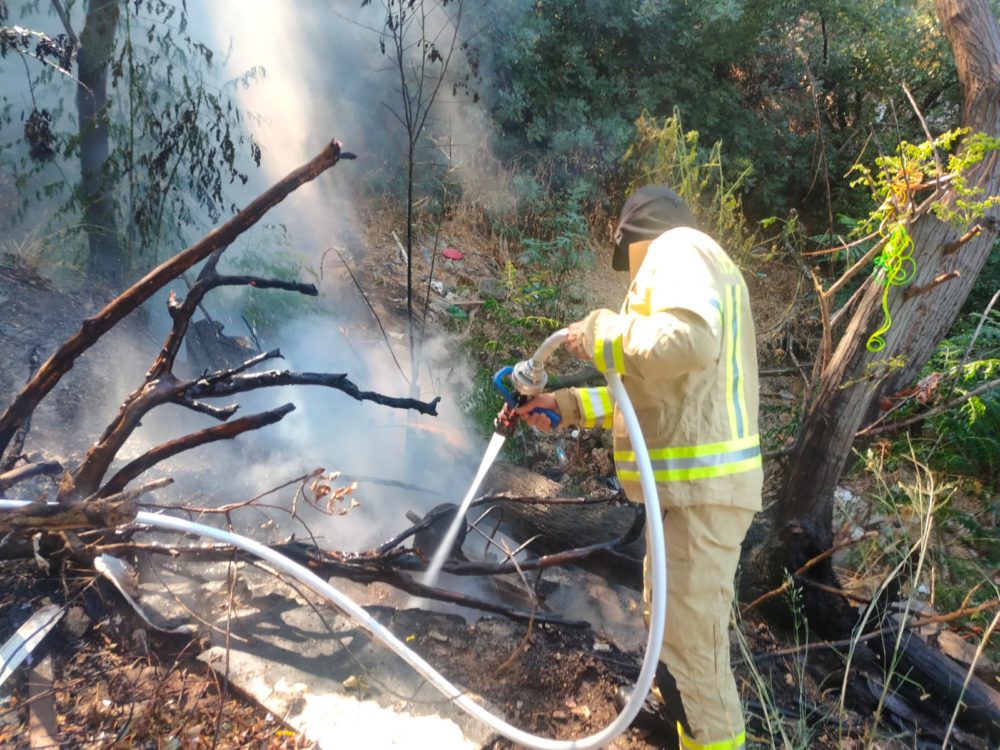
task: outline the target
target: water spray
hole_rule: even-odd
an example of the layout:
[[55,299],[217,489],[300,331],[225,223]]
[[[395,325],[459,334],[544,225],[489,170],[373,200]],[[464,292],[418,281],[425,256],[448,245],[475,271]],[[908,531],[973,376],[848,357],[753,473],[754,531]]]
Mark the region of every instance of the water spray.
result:
[[[666,613],[666,555],[661,513],[652,468],[637,417],[619,376],[609,371],[606,375],[609,388],[621,412],[637,459],[646,512],[647,553],[652,573],[649,627],[644,658],[634,691],[619,715],[600,732],[576,740],[557,740],[529,734],[490,712],[465,691],[453,684],[358,604],[310,570],[278,552],[252,539],[213,527],[170,516],[142,511],[137,514],[135,524],[187,534],[198,534],[241,549],[269,563],[278,570],[303,583],[355,621],[372,636],[405,661],[457,706],[513,742],[535,750],[588,750],[607,746],[627,729],[638,714],[653,683],[663,637]],[[544,361],[566,339],[564,328],[547,339],[532,358],[516,365],[507,373],[519,394],[529,397],[541,392],[545,384]],[[30,502],[22,500],[0,500],[0,511],[22,507]],[[435,558],[444,550],[446,555],[455,539],[450,529]],[[485,470],[482,465],[467,499],[477,490]],[[468,502],[464,501],[455,521],[463,523]],[[521,387],[539,389],[533,394],[522,391]],[[498,451],[505,436],[498,432]],[[489,468],[487,461],[489,450],[482,461]]]
[[[515,365],[501,368],[493,377],[493,384],[504,397],[505,405],[494,421],[494,433],[489,442],[476,474],[436,552],[431,559],[422,581],[423,585],[434,586],[459,532],[466,522],[466,513],[486,474],[498,455],[506,439],[513,434],[519,420],[514,410],[530,398],[543,393],[547,380],[544,364],[547,359],[566,339],[568,329],[561,329],[548,337],[532,357]],[[553,427],[559,426],[560,418],[557,412],[540,408],[532,411],[543,413],[548,417]],[[504,381],[509,379],[510,389]]]

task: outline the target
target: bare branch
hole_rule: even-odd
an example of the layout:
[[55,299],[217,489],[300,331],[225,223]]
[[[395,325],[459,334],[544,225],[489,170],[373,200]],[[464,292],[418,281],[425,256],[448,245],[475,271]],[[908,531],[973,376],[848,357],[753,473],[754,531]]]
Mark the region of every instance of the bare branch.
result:
[[50,392],[78,358],[109,330],[171,280],[217,251],[228,246],[241,234],[256,223],[274,206],[303,184],[314,179],[342,159],[354,157],[341,151],[341,144],[334,139],[313,160],[295,170],[255,199],[230,220],[193,245],[160,265],[130,287],[94,316],[85,320],[77,333],[72,336],[48,359],[0,417],[0,453],[4,452],[14,434],[44,396]]
[[60,20],[67,35],[75,47],[79,47],[79,41],[71,23],[69,14],[66,10],[61,0],[50,0],[50,1]]
[[977,223],[970,228],[961,236],[955,240],[944,245],[941,253],[946,256],[957,252],[961,247],[977,237],[982,232],[983,226]]
[[336,253],[356,288],[361,295],[372,314],[385,342],[387,348],[398,370],[405,380],[408,380],[397,358],[389,340],[387,334],[377,313],[371,303],[367,294],[361,286],[350,267],[340,252],[335,248],[331,248],[327,252],[331,250]]
[[936,146],[934,145],[935,141],[931,133],[925,118],[905,82],[902,85],[903,90],[921,125],[928,143],[932,145],[934,158],[937,168],[938,175],[942,175],[944,171],[942,162]]
[[914,297],[927,293],[939,285],[953,279],[962,276],[958,270],[951,271],[939,274],[927,284],[916,286],[911,285],[906,288],[904,292],[904,300],[908,300]]
[[437,416],[436,408],[441,397],[435,397],[430,403],[411,398],[392,397],[370,391],[362,391],[345,374],[301,372],[295,373],[286,370],[244,374],[213,382],[199,381],[186,390],[187,398],[202,398],[224,396],[272,386],[297,385],[316,385],[340,390],[358,401],[370,401],[395,408],[412,409],[423,414]]
[[58,462],[52,461],[47,462],[31,463],[14,468],[9,471],[0,474],[0,492],[4,491],[20,482],[36,476],[43,475],[53,476],[59,474],[63,469],[62,465]]
[[129,463],[115,474],[99,491],[98,496],[104,497],[120,491],[132,480],[157,463],[187,450],[216,441],[234,438],[238,435],[276,422],[295,409],[294,404],[286,404],[281,407],[203,430],[163,444],[152,449]]
[[218,407],[199,401],[183,399],[177,399],[172,402],[196,412],[202,413],[221,421],[226,421],[236,413],[239,408],[239,404],[233,404],[223,407]]
[[873,424],[859,430],[856,434],[858,438],[894,433],[950,410],[973,398],[1000,386],[1000,377],[979,385],[965,394],[952,400],[909,418],[896,422],[877,427]]

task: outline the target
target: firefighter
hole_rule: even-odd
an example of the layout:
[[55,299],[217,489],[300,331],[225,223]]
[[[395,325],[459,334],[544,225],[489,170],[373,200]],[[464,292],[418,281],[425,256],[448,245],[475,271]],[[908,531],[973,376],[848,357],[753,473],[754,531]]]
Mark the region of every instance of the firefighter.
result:
[[[746,285],[738,268],[714,240],[697,229],[695,218],[676,192],[662,186],[646,186],[635,191],[624,203],[617,226],[612,268],[630,271],[631,283],[620,312],[599,308],[571,326],[564,346],[578,359],[592,362],[601,372],[618,372],[637,414],[655,476],[664,521],[668,577],[666,627],[654,687],[656,714],[670,748],[740,750],[745,747],[745,729],[739,696],[730,664],[729,623],[741,545],[755,512],[761,508],[762,466],[758,428],[758,373],[753,324]],[[538,408],[552,410],[561,417],[561,425],[612,428],[616,473],[629,500],[643,502],[638,469],[623,420],[606,387],[562,389],[533,398],[516,409],[518,416],[542,431],[551,429],[550,419]],[[646,555],[644,597],[649,618],[650,572]]]

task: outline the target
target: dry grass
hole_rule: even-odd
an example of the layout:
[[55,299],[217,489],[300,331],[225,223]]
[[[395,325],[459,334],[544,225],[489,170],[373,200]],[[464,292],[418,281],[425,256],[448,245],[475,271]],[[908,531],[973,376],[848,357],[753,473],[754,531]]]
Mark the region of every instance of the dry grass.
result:
[[159,634],[146,628],[115,600],[101,601],[101,587],[87,578],[41,579],[36,566],[28,562],[5,563],[0,571],[4,585],[0,608],[3,638],[8,637],[18,624],[47,599],[66,604],[76,622],[89,622],[85,612],[103,610],[79,637],[68,631],[69,614],[33,655],[38,660],[48,653],[52,663],[52,688],[29,697],[26,666],[19,669],[0,691],[0,747],[16,750],[32,747],[30,727],[32,716],[45,703],[53,704],[59,746],[85,749],[110,748],[147,748],[297,750],[314,746],[221,682],[212,670],[194,658],[200,649],[199,641]]

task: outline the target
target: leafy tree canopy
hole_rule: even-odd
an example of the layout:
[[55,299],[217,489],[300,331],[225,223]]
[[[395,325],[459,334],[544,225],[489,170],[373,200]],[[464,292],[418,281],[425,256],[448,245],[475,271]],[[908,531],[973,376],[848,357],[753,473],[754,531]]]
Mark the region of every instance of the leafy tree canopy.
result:
[[622,173],[620,159],[634,134],[634,123],[644,110],[663,118],[677,109],[707,145],[722,140],[727,160],[739,174],[752,164],[744,183],[750,209],[769,213],[791,205],[813,207],[819,216],[829,214],[828,203],[846,193],[845,173],[874,133],[890,152],[896,140],[920,133],[920,125],[904,95],[905,83],[926,116],[953,125],[958,93],[953,64],[929,3],[913,0],[798,0],[777,4],[767,0],[690,2],[682,0],[519,0],[470,6],[488,87],[483,91],[497,128],[499,153],[508,160],[525,160],[557,189],[597,197],[602,189],[614,193],[632,177]]

